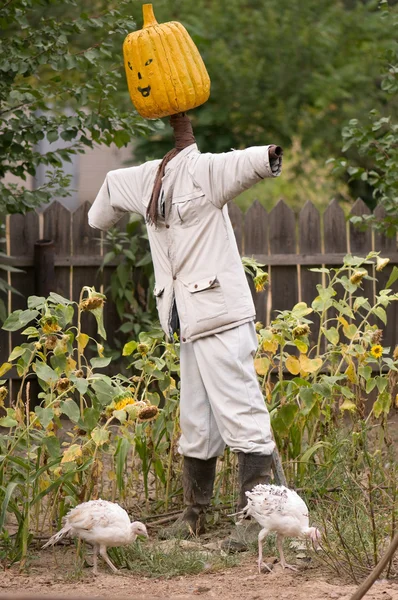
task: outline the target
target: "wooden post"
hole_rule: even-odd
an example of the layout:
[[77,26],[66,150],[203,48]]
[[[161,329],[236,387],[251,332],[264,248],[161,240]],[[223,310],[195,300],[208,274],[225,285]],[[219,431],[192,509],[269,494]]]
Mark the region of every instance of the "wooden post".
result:
[[55,249],[53,240],[38,240],[34,245],[34,271],[35,291],[36,295],[47,297],[51,291],[55,291]]
[[355,593],[351,596],[350,600],[361,600],[366,593],[380,576],[381,574],[393,557],[398,548],[398,534],[396,534],[393,539],[389,547],[379,562],[367,578],[358,588]]

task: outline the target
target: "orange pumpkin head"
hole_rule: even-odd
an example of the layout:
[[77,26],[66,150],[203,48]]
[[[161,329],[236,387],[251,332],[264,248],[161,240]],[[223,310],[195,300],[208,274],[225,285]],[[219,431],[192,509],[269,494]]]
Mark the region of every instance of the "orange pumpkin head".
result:
[[210,93],[210,80],[205,66],[197,48],[183,25],[177,22],[158,24],[155,18],[151,4],[143,4],[144,28],[128,35],[123,44],[124,61],[129,92],[132,102],[141,116],[151,119],[159,118],[186,111],[205,103]]

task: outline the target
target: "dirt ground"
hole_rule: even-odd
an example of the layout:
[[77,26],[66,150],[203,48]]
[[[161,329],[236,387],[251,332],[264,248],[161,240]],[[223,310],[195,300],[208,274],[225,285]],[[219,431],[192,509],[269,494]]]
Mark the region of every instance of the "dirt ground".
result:
[[[16,567],[0,573],[0,599],[57,598],[67,598],[71,600],[83,598],[87,600],[104,598],[138,600],[186,600],[200,596],[205,600],[215,598],[219,600],[320,600],[328,599],[349,600],[356,587],[343,582],[335,575],[328,573],[323,567],[310,564],[299,565],[299,572],[283,571],[279,564],[275,565],[271,573],[257,574],[256,558],[253,554],[247,553],[240,555],[239,565],[214,572],[206,572],[196,575],[187,575],[170,579],[141,577],[124,570],[115,575],[111,574],[105,565],[101,564],[100,576],[95,577],[89,567],[85,568],[82,576],[77,579],[74,570],[75,552],[74,547],[67,548],[55,548],[54,553],[38,553],[37,558],[30,564],[28,574],[20,574]],[[366,595],[366,600],[398,600],[398,580],[379,580]]]

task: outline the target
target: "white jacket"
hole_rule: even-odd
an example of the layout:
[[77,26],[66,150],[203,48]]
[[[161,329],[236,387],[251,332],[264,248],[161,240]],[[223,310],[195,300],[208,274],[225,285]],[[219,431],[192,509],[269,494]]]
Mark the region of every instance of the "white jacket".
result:
[[[180,323],[180,340],[186,342],[240,325],[255,318],[255,309],[228,213],[227,202],[263,178],[281,174],[281,162],[271,170],[267,146],[255,147],[218,154],[201,154],[194,143],[183,150],[167,164],[162,182],[161,197],[165,203],[165,218],[159,214],[157,226],[147,225],[156,282],[154,291],[161,325],[167,336],[171,335],[170,324],[173,303],[175,299]],[[127,212],[135,212],[145,217],[160,160],[154,160],[141,165],[109,172],[89,212],[89,224],[93,227],[105,230],[111,227]]]

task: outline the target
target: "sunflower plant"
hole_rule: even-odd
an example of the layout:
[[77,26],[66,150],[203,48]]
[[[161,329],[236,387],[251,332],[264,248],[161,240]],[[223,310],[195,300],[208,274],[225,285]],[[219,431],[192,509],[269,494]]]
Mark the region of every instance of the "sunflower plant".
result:
[[[145,497],[149,499],[149,484],[155,481],[156,500],[164,503],[167,495],[175,492],[172,481],[173,467],[168,450],[175,445],[172,438],[178,431],[174,423],[177,406],[178,348],[173,344],[165,344],[161,331],[155,328],[149,332],[140,334],[138,341],[125,346],[125,354],[132,357],[131,375],[110,375],[105,371],[112,359],[104,354],[105,330],[103,320],[104,295],[89,287],[84,287],[77,303],[52,292],[48,298],[33,296],[27,300],[27,310],[18,310],[9,315],[3,326],[6,331],[20,331],[26,341],[14,347],[7,361],[0,366],[0,425],[4,429],[0,441],[0,554],[6,561],[19,560],[24,565],[33,536],[48,532],[49,525],[58,526],[68,509],[82,501],[102,496],[115,500],[136,497],[144,477]],[[97,323],[98,340],[82,330],[82,313],[90,313]],[[20,383],[16,398],[8,399],[9,389],[4,375],[14,368]],[[6,550],[1,551],[6,540]]]
[[[383,346],[383,331],[379,328],[387,325],[387,307],[398,299],[398,294],[393,292],[393,286],[398,278],[398,268],[394,268],[385,289],[379,291],[373,303],[363,295],[362,283],[365,279],[375,281],[372,273],[382,270],[388,262],[373,251],[364,258],[347,255],[341,267],[329,269],[324,267],[310,270],[322,273],[325,283],[317,285],[318,295],[309,306],[303,302],[298,303],[289,311],[281,311],[267,328],[257,323],[258,347],[255,365],[270,411],[273,430],[291,479],[300,480],[304,475],[307,463],[318,455],[327,453],[327,445],[324,440],[330,430],[350,421],[354,430],[375,419],[384,424],[392,406],[398,407],[398,349]],[[315,322],[319,323],[317,336],[314,340]]]

